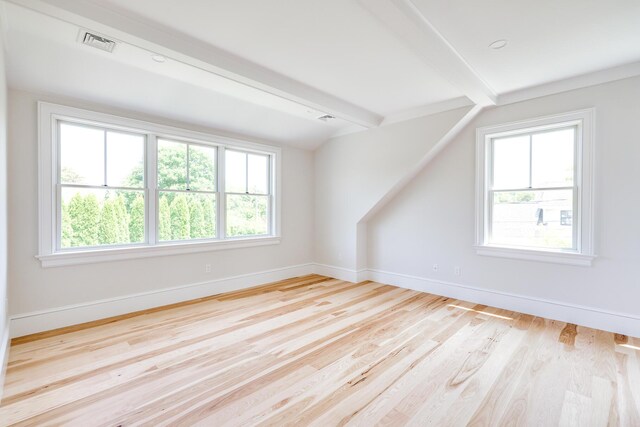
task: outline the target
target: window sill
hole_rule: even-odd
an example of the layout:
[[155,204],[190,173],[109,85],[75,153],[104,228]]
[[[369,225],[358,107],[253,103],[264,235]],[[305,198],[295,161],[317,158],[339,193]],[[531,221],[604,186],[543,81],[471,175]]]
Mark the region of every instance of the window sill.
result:
[[60,252],[59,253],[35,256],[44,268],[103,262],[144,258],[173,255],[179,255],[193,253],[232,249],[280,244],[280,236],[267,236],[265,237],[256,237],[219,241],[165,244],[153,246],[138,246],[134,247],[101,249],[86,251]]
[[491,256],[505,258],[552,263],[570,265],[590,267],[596,256],[583,254],[557,251],[536,250],[507,247],[490,246],[484,245],[482,246],[475,246],[477,254],[483,256]]

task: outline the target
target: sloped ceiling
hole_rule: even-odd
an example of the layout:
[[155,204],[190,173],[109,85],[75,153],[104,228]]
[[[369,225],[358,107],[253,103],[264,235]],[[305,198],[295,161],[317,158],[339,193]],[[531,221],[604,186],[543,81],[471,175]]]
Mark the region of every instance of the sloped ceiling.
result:
[[[311,149],[333,136],[472,104],[491,105],[640,73],[640,2],[623,0],[611,4],[593,0],[540,1],[527,3],[502,0],[483,2],[423,0],[330,0],[319,2],[292,0],[269,2],[258,0],[136,0],[2,0],[2,12],[7,39],[9,85],[14,88],[65,95],[206,126],[249,137]],[[84,28],[117,40],[118,44],[111,54],[82,45],[77,37]],[[496,39],[508,39],[508,46],[498,51],[487,46]],[[326,122],[317,119],[325,113],[337,117]],[[164,63],[153,61],[152,54],[163,54]],[[579,77],[594,72],[598,78]]]

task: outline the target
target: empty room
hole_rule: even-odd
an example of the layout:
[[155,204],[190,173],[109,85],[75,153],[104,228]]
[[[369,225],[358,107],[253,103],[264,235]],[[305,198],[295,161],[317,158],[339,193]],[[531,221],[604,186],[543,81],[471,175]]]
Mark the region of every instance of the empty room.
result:
[[640,2],[636,0],[327,0],[0,0],[0,426],[619,426],[640,427],[640,46]]

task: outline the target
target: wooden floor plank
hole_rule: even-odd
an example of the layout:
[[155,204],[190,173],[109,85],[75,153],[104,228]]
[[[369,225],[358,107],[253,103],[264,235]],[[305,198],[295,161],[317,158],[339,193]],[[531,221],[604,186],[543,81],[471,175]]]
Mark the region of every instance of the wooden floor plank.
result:
[[59,425],[105,426],[122,425],[201,425],[205,426],[270,425],[477,425],[640,425],[640,339],[371,282],[351,283],[316,275],[311,275],[20,338],[12,340],[0,416],[0,425],[36,426]]

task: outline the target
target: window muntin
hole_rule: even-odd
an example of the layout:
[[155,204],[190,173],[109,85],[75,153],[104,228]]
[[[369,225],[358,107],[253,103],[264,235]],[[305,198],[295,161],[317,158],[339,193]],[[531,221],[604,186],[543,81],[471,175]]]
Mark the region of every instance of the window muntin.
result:
[[554,250],[578,251],[578,236],[577,223],[569,220],[577,209],[577,192],[575,170],[578,125],[571,125],[566,127],[540,128],[521,133],[514,133],[504,136],[489,136],[490,164],[490,182],[486,197],[488,224],[488,244],[492,245]]
[[189,160],[188,165],[188,173],[189,183],[188,190],[193,191],[200,191],[215,192],[217,179],[217,150],[213,147],[209,147],[189,144],[188,156]]
[[[280,219],[278,215],[280,208],[280,148],[262,144],[144,121],[44,102],[38,102],[38,230],[38,258],[43,267],[49,267],[190,253],[279,244]],[[159,191],[156,183],[157,139],[187,142],[195,146],[216,147],[216,165],[215,189],[218,193],[215,206],[216,237],[163,242],[159,241]],[[268,234],[251,237],[226,235],[225,214],[224,154],[226,150],[244,151],[265,156],[269,158],[269,213]],[[68,203],[77,190],[89,194],[84,189],[96,189],[115,197],[115,190],[132,199],[130,221],[138,225],[129,236],[136,243],[124,244],[117,243],[95,246],[71,246],[67,222],[64,236],[67,242],[63,245],[63,217],[68,215],[68,206],[62,211],[63,186]],[[93,135],[111,136],[102,134],[102,130],[118,134],[135,135],[144,139],[143,165],[135,169],[136,178],[125,187],[117,186],[122,182],[109,164],[111,159],[120,158],[112,148],[102,155],[96,154],[91,157],[78,155],[81,161],[68,156],[63,160],[61,153],[61,126],[64,122],[82,128],[99,130]],[[90,172],[80,174],[62,173],[63,162],[65,166],[82,165]],[[138,158],[140,151],[131,149],[126,157]],[[197,190],[191,190],[186,194],[202,194]],[[95,196],[99,201],[106,196],[99,194]],[[201,213],[195,212],[194,217],[199,218]],[[99,179],[106,172],[108,177]]]
[[[57,249],[86,248],[119,245],[141,244],[145,242],[145,211],[144,170],[144,153],[146,140],[144,135],[124,133],[107,128],[103,128],[68,122],[60,121],[58,148],[60,155],[57,186],[58,206]],[[122,144],[126,142],[128,150],[122,150]],[[140,177],[139,183],[133,179],[134,175]]]
[[217,148],[190,143],[157,138],[157,170],[158,206],[157,239],[162,242],[199,239],[211,239],[217,237],[217,192],[216,188],[217,160]]
[[537,188],[548,188],[569,187],[574,186],[576,167],[575,168],[576,150],[577,125],[568,128],[536,133],[532,135],[532,171],[531,186]]
[[523,136],[507,137],[493,139],[491,143],[492,145],[493,167],[492,171],[493,179],[493,189],[525,188],[529,187],[530,179],[529,165],[530,143],[530,139],[528,135]]
[[247,191],[252,194],[269,194],[269,158],[268,156],[251,153],[247,155]]
[[226,150],[225,157],[226,215],[226,234],[231,237],[245,237],[266,235],[270,234],[271,213],[270,155],[234,150]]
[[58,176],[61,184],[73,184],[101,186],[105,185],[105,161],[104,157],[105,151],[105,130],[96,128],[61,122],[59,126],[60,144],[60,162],[61,170]]
[[[108,247],[149,246],[189,241],[211,241],[240,238],[274,236],[273,220],[272,167],[273,153],[239,150],[227,145],[159,136],[141,129],[140,133],[95,122],[66,118],[53,121],[57,131],[51,134],[57,137],[57,149],[53,151],[58,167],[56,174],[57,184],[52,200],[57,207],[54,213],[57,220],[53,242],[54,250],[62,252]],[[232,179],[237,176],[238,193],[225,193],[223,188],[218,188],[218,180],[224,188],[224,177],[219,177],[220,162],[228,163],[227,171]],[[240,173],[233,174],[234,157],[241,160],[238,169]],[[231,161],[225,162],[225,153],[230,155]],[[147,174],[153,174],[153,179],[148,179]],[[220,203],[221,196],[226,203]]]
[[127,187],[144,188],[144,167],[145,151],[144,136],[112,131],[106,132],[106,178],[106,185],[114,187]]

